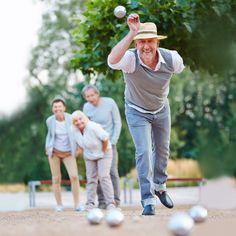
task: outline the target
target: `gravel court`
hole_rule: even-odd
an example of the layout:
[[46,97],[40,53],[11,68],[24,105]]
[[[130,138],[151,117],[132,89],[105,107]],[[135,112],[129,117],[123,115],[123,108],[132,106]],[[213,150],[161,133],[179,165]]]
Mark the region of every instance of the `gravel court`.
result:
[[[83,235],[88,236],[93,235],[100,236],[105,235],[117,236],[115,235],[124,236],[133,235],[138,236],[155,235],[166,236],[171,235],[167,228],[168,222],[172,214],[181,211],[189,211],[192,205],[179,205],[172,209],[167,209],[161,206],[156,208],[156,216],[141,216],[141,206],[123,206],[122,211],[125,217],[123,224],[118,227],[110,228],[104,220],[98,225],[90,225],[87,220],[85,212],[75,212],[70,209],[67,209],[63,212],[56,212],[51,209],[34,209],[17,212],[5,212],[0,213],[0,236],[6,236],[20,235],[29,236],[39,236],[43,235],[56,236]],[[202,236],[209,235],[220,236],[224,235],[231,236],[235,235],[236,209],[225,210],[215,209],[210,209],[208,212],[208,219],[202,223],[195,224],[190,235],[195,236],[204,235]]]
[[[200,204],[204,206],[208,209],[208,217],[206,221],[202,223],[195,224],[189,236],[220,236],[224,235],[229,236],[235,236],[236,214],[236,195],[235,182],[232,186],[232,181],[228,179],[220,179],[220,180],[208,182],[207,185],[202,187],[200,192],[198,187],[190,188],[169,188],[169,193],[174,200],[175,206],[173,209],[167,209],[158,202],[157,203],[155,216],[141,216],[142,209],[139,202],[140,201],[139,190],[134,190],[132,193],[133,204],[122,204],[121,208],[125,218],[123,224],[118,227],[110,228],[104,220],[98,225],[90,225],[86,218],[87,212],[74,212],[72,206],[72,196],[70,192],[63,192],[63,198],[66,203],[64,212],[55,212],[53,208],[54,204],[53,193],[36,193],[36,208],[26,209],[19,211],[10,211],[0,212],[0,236],[7,236],[19,235],[26,236],[68,236],[66,235],[101,236],[107,235],[116,236],[144,236],[152,235],[165,236],[171,236],[167,226],[170,218],[173,214],[181,211],[188,212],[193,205]],[[86,191],[81,192],[81,202],[86,201]],[[13,204],[13,198],[12,202],[8,202],[1,198],[1,205]],[[28,196],[25,192],[25,200],[28,200]],[[122,200],[124,197],[122,192]],[[129,202],[129,195],[127,199]]]

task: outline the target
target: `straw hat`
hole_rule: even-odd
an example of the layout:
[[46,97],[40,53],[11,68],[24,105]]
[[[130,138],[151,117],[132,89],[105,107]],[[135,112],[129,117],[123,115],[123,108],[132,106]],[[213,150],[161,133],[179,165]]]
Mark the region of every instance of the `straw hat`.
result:
[[159,35],[157,33],[157,28],[155,24],[156,23],[151,22],[148,22],[144,23],[140,23],[140,27],[138,31],[138,32],[134,38],[134,40],[139,39],[156,38],[161,39],[159,40],[167,38],[167,36]]

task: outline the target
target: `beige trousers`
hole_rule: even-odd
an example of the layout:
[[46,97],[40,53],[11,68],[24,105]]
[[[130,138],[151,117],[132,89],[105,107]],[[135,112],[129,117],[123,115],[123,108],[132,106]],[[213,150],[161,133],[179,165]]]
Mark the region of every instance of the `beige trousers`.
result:
[[52,176],[52,181],[53,189],[56,201],[58,205],[62,205],[61,190],[61,162],[65,163],[64,164],[68,174],[71,182],[71,186],[73,197],[75,207],[78,205],[79,201],[79,187],[80,187],[79,183],[78,170],[76,160],[74,157],[70,156],[62,159],[54,155],[53,156],[48,158]]

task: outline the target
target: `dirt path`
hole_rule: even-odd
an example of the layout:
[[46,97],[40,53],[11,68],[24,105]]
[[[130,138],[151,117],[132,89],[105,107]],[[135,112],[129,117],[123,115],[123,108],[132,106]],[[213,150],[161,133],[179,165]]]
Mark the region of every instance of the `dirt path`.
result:
[[[92,236],[117,236],[149,236],[153,235],[164,236],[169,236],[171,235],[167,228],[168,221],[172,214],[181,211],[188,211],[192,206],[180,205],[171,210],[165,208],[161,206],[156,209],[156,216],[141,216],[141,208],[138,206],[127,207],[122,207],[122,210],[125,216],[125,220],[123,224],[116,228],[110,228],[104,220],[100,225],[90,225],[87,220],[86,213],[80,213],[67,209],[63,212],[58,213],[50,209],[36,209],[19,212],[8,212],[0,213],[0,236],[20,236],[71,236],[75,235]],[[195,224],[190,236],[223,236],[235,236],[236,214],[236,209],[225,210],[217,209],[208,209],[209,218],[203,223]]]

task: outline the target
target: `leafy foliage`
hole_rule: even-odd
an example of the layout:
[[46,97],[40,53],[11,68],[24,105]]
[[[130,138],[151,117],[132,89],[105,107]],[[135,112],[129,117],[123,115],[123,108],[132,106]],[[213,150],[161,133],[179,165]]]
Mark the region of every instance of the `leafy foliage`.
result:
[[36,86],[43,96],[49,96],[49,102],[55,95],[60,94],[67,98],[69,98],[73,91],[72,85],[81,80],[83,76],[80,73],[73,70],[69,67],[69,63],[73,50],[77,49],[71,36],[71,30],[76,26],[71,23],[75,15],[79,14],[79,9],[82,5],[83,1],[70,0],[70,1],[63,0],[57,1],[50,1],[48,0],[43,2],[45,7],[42,17],[42,26],[38,33],[38,44],[33,49],[28,67],[29,71],[29,77],[26,84],[27,84],[29,91]]
[[8,182],[19,181],[23,181],[26,183],[34,178],[41,179],[41,175],[48,178],[50,173],[47,159],[44,153],[44,143],[40,140],[44,140],[45,134],[45,125],[42,123],[43,113],[45,109],[45,100],[35,96],[28,105],[27,107],[13,116],[8,120],[1,120],[0,127],[1,134],[0,139],[0,153],[1,163],[0,167],[1,173],[0,182],[6,181]]
[[[42,17],[42,26],[38,33],[38,42],[31,52],[31,56],[28,67],[29,73],[26,83],[28,94],[28,102],[25,107],[18,111],[10,117],[0,119],[0,128],[1,132],[0,139],[0,161],[1,159],[0,169],[1,173],[0,182],[20,182],[24,181],[26,183],[30,180],[50,179],[51,176],[47,158],[45,154],[44,147],[46,132],[45,120],[51,113],[51,101],[54,96],[59,94],[65,97],[67,101],[67,109],[69,113],[79,106],[80,101],[76,100],[73,91],[73,85],[82,79],[82,74],[69,67],[69,61],[72,55],[72,50],[75,46],[71,35],[71,31],[74,26],[70,20],[79,13],[79,9],[82,9],[83,1],[71,0],[62,0],[58,1],[44,0],[44,11]],[[83,165],[83,161],[79,160],[79,173],[83,176],[85,175]],[[65,169],[62,168],[63,178],[67,177]]]
[[231,49],[235,46],[236,37],[236,33],[235,29],[236,25],[236,2],[233,0],[212,0],[206,1],[200,0],[178,1],[168,0],[162,1],[142,0],[138,1],[98,0],[88,0],[85,5],[85,9],[82,16],[77,21],[77,26],[73,33],[74,38],[80,50],[76,52],[71,62],[74,68],[79,68],[85,74],[103,73],[107,77],[111,79],[119,78],[116,72],[107,68],[106,60],[110,50],[117,42],[127,34],[128,30],[126,22],[126,18],[119,19],[114,17],[113,10],[117,5],[125,5],[128,14],[135,12],[139,14],[142,22],[149,21],[155,22],[158,28],[159,34],[168,34],[168,39],[161,42],[164,47],[178,50],[185,60],[185,62],[192,70],[203,69],[212,73],[222,73],[235,66],[235,56]]
[[[232,160],[232,151],[233,145],[229,139],[225,138],[225,130],[235,130],[235,123],[231,117],[235,110],[235,63],[236,33],[235,29],[236,23],[236,3],[232,0],[215,0],[205,1],[201,0],[153,1],[149,0],[141,1],[102,1],[95,0],[86,2],[85,9],[82,16],[77,21],[77,27],[73,32],[73,37],[80,50],[76,52],[71,61],[72,68],[80,69],[88,78],[102,76],[111,80],[119,80],[121,72],[113,71],[107,67],[107,56],[114,45],[128,33],[126,18],[118,19],[113,16],[113,9],[118,5],[126,6],[127,14],[134,12],[140,14],[141,22],[150,21],[156,22],[159,34],[168,34],[168,39],[161,42],[161,46],[176,50],[183,56],[185,63],[194,73],[187,71],[176,78],[173,78],[171,86],[170,99],[172,111],[172,119],[171,154],[172,158],[183,156],[199,159],[205,168],[205,174],[210,176],[219,174],[225,171],[231,175],[236,167],[227,168],[225,164],[210,172],[210,161],[217,156],[221,156],[230,149],[227,159]],[[219,142],[217,152],[210,147],[217,144],[213,141],[206,140],[201,136],[208,137],[214,134]]]
[[[44,143],[46,132],[45,120],[51,114],[50,101],[57,94],[64,96],[67,102],[67,111],[71,112],[76,109],[81,109],[85,101],[81,95],[81,90],[86,83],[94,83],[99,87],[102,96],[110,96],[117,102],[122,116],[122,130],[118,145],[119,157],[119,171],[122,176],[127,174],[134,165],[134,147],[125,121],[123,100],[124,86],[121,72],[109,69],[107,65],[107,56],[112,48],[128,31],[126,18],[119,19],[114,17],[113,10],[117,5],[125,5],[127,13],[136,12],[140,15],[142,21],[152,21],[156,23],[160,34],[168,35],[168,39],[162,41],[160,46],[177,50],[183,56],[187,69],[179,75],[173,77],[169,96],[172,113],[171,158],[187,157],[199,160],[205,176],[210,177],[225,173],[236,176],[236,168],[234,159],[236,136],[236,81],[235,64],[236,47],[235,42],[236,4],[235,0],[161,0],[157,1],[145,0],[89,0],[85,1],[69,0],[61,0],[55,1],[43,0],[45,8],[42,17],[42,26],[39,31],[37,45],[33,48],[29,64],[29,75],[26,81],[29,100],[26,107],[11,116],[0,120],[0,169],[1,173],[0,182],[17,182],[50,178],[48,161],[44,153]],[[83,158],[78,159],[79,175],[85,177]],[[67,178],[64,170],[63,177]]]
[[235,136],[236,122],[235,118],[236,104],[236,78],[235,74],[231,74],[228,79],[224,81],[216,76],[212,77],[208,73],[198,72],[193,73],[187,70],[186,71],[172,80],[170,95],[170,99],[172,108],[172,130],[177,130],[179,134],[179,138],[184,142],[184,146],[177,148],[178,152],[177,156],[181,156],[194,158],[200,161],[205,176],[211,177],[226,173],[233,176],[236,169],[234,163],[234,157],[233,152],[236,152],[235,143],[236,139]]

